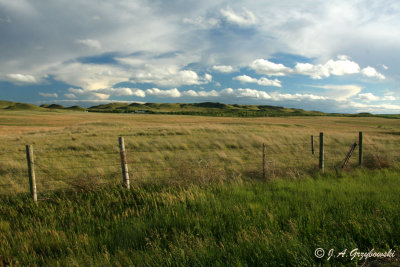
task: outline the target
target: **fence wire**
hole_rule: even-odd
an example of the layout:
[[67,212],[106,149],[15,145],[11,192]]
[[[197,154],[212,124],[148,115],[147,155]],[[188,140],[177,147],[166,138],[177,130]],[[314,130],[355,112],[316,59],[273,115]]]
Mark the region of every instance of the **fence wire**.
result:
[[[314,136],[314,155],[312,151],[312,144],[310,139],[302,138],[299,142],[277,143],[272,144],[265,142],[265,149],[262,142],[254,142],[245,146],[238,144],[218,144],[214,143],[184,146],[164,145],[154,144],[151,149],[140,149],[140,145],[127,141],[125,151],[127,158],[126,162],[131,181],[161,177],[171,178],[181,175],[206,175],[212,176],[221,173],[238,172],[245,174],[259,176],[263,173],[267,177],[293,175],[312,169],[318,169],[319,163],[319,137]],[[85,183],[95,182],[101,184],[118,179],[122,182],[121,159],[121,154],[117,146],[107,146],[107,150],[102,152],[100,148],[92,147],[88,151],[79,146],[70,146],[66,147],[48,148],[34,148],[34,164],[38,192],[49,192],[73,187],[86,186]],[[22,149],[2,150],[0,154],[0,194],[17,189],[26,191],[28,187],[26,150]],[[334,138],[324,143],[324,162],[326,170],[336,170],[341,167],[352,145],[359,140]],[[397,148],[400,143],[398,140],[391,140],[393,145],[387,149],[388,145],[383,139],[375,142],[363,142],[363,157],[367,158],[373,156],[393,160],[400,160],[400,149]],[[357,145],[346,166],[350,167],[358,165],[359,150]]]

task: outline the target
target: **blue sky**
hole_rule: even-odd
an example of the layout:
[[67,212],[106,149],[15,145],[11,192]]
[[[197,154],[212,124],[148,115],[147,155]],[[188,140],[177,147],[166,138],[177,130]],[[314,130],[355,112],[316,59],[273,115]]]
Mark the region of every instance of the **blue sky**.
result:
[[400,113],[400,3],[396,1],[339,0],[331,1],[208,1],[144,1],[100,1],[90,0],[84,1],[0,0],[0,99],[38,104],[47,103],[58,103],[68,106],[77,104],[88,106],[115,101],[138,102],[200,102],[211,101],[229,103],[274,105],[332,112]]

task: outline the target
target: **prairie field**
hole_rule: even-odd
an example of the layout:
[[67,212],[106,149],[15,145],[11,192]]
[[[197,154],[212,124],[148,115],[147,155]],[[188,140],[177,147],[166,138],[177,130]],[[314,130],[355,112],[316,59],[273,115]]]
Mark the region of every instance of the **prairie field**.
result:
[[[118,137],[124,136],[131,183],[207,183],[239,178],[262,178],[262,164],[263,143],[265,143],[265,178],[281,177],[296,178],[308,173],[318,170],[319,133],[324,132],[325,167],[327,171],[338,170],[353,143],[358,141],[358,132],[363,131],[364,164],[372,167],[376,165],[391,166],[397,164],[400,154],[400,125],[397,119],[369,118],[317,117],[255,118],[223,118],[215,117],[130,114],[105,114],[78,112],[0,112],[0,136],[3,140],[0,145],[0,193],[13,192],[28,192],[28,184],[25,149],[25,144],[33,145],[38,190],[43,192],[54,189],[69,187],[75,183],[101,183],[121,180],[120,161]],[[346,169],[350,169],[358,164],[358,149],[356,149]],[[311,134],[315,137],[315,154],[311,153]]]
[[[143,114],[116,114],[64,111],[0,111],[0,250],[0,265],[99,266],[209,266],[260,266],[291,265],[306,266],[324,264],[356,264],[358,259],[319,259],[314,256],[314,248],[333,248],[337,251],[352,248],[383,250],[400,248],[400,208],[392,203],[399,203],[400,124],[398,119],[371,117],[346,117],[314,116],[242,118]],[[29,199],[29,186],[25,145],[33,145],[38,201],[36,205]],[[121,165],[118,141],[119,136],[124,136],[131,187],[130,191],[122,187]],[[363,131],[363,167],[358,167],[358,146],[355,150],[345,168],[340,168],[353,142],[358,144],[358,133]],[[325,172],[318,170],[320,132],[324,133]],[[315,153],[311,152],[311,139],[314,135]],[[263,173],[263,143],[265,156]]]

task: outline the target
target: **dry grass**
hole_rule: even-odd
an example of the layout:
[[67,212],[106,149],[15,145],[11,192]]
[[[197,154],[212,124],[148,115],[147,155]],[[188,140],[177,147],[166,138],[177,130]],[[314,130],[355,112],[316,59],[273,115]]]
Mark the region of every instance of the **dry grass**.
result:
[[[267,144],[267,178],[284,177],[295,179],[316,170],[318,165],[318,134],[323,131],[325,135],[326,167],[332,170],[340,164],[346,155],[352,143],[357,142],[359,130],[364,132],[365,165],[380,168],[395,164],[399,161],[400,129],[398,120],[378,118],[308,117],[270,118],[233,118],[132,114],[116,114],[69,112],[55,113],[10,111],[1,111],[0,116],[0,135],[3,141],[0,145],[0,192],[20,192],[29,190],[26,174],[25,144],[33,144],[37,169],[38,190],[43,191],[71,186],[71,181],[77,181],[85,187],[89,184],[120,180],[120,168],[117,136],[124,136],[127,150],[130,173],[134,183],[162,182],[172,184],[183,184],[195,181],[200,184],[220,183],[228,179],[262,179],[261,163],[262,157],[262,142]],[[310,135],[315,135],[316,155],[311,155],[310,142]],[[354,167],[357,163],[357,150],[352,156],[348,169]]]

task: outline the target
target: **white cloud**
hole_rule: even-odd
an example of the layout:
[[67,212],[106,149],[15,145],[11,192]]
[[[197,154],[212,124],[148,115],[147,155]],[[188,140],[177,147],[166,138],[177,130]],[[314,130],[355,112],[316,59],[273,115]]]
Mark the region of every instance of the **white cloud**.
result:
[[235,71],[235,70],[232,66],[226,65],[216,65],[212,67],[213,70],[223,73],[231,73]]
[[51,69],[50,74],[52,74],[56,80],[62,81],[68,84],[89,90],[94,90],[106,88],[110,88],[114,85],[121,82],[125,82],[129,80],[129,76],[131,75],[129,71],[120,67],[107,65],[89,64],[84,64],[76,62],[71,63],[62,64]]
[[309,100],[313,101],[314,100],[327,100],[328,98],[324,96],[322,96],[311,94],[302,94],[298,93],[294,94],[283,94],[275,92],[270,94],[272,99],[276,101],[281,101],[290,100],[294,101]]
[[233,78],[233,80],[237,80],[243,83],[256,83],[259,85],[265,86],[269,86],[282,87],[281,83],[282,82],[277,79],[271,80],[264,77],[263,77],[259,79],[253,78],[249,76],[245,75],[241,75]]
[[151,89],[147,89],[146,92],[148,95],[152,95],[158,97],[166,97],[177,98],[181,96],[182,95],[177,88],[175,88],[167,90],[161,90],[157,88],[153,88]]
[[216,18],[205,18],[201,16],[196,16],[198,17],[190,18],[183,18],[182,21],[185,24],[194,25],[204,29],[207,29],[217,27],[220,25],[220,20]]
[[359,99],[366,102],[376,101],[380,100],[380,98],[371,93],[363,93],[358,95],[358,99]]
[[367,104],[355,102],[352,101],[346,104],[347,107],[350,107],[356,110],[356,112],[362,112],[381,113],[399,113],[400,111],[400,105],[380,104]]
[[294,69],[295,73],[309,76],[314,79],[320,79],[329,77],[331,75],[342,76],[348,74],[355,74],[360,72],[360,66],[355,62],[350,60],[348,56],[343,55],[339,55],[337,60],[333,60],[331,59],[324,64],[315,65],[308,63],[297,63]]
[[396,97],[389,95],[384,95],[386,96],[382,97],[382,100],[387,101],[393,101],[397,100]]
[[322,65],[315,65],[308,63],[297,63],[294,69],[295,73],[305,75],[307,75],[314,79],[320,79],[331,76],[330,75],[329,70],[325,67]]
[[79,39],[81,40],[77,40],[76,43],[81,44],[89,48],[94,49],[100,50],[102,47],[100,41],[93,39]]
[[137,88],[132,88],[119,87],[115,88],[108,88],[95,90],[95,92],[109,95],[120,96],[130,96],[145,97],[146,95],[145,91]]
[[255,59],[250,65],[250,67],[258,73],[270,76],[284,76],[292,72],[292,70],[288,67],[287,67],[282,64],[277,64],[267,60],[263,59]]
[[229,6],[228,8],[219,10],[220,15],[216,17],[214,16],[197,16],[189,18],[185,16],[182,20],[183,24],[193,25],[203,29],[218,28],[224,22],[242,27],[249,27],[255,25],[258,21],[256,15],[252,12],[245,8],[242,8],[241,12],[236,12],[232,10]]
[[305,75],[309,76],[313,79],[318,79],[327,78],[331,76],[331,75],[340,76],[351,74],[356,74],[361,73],[366,76],[371,77],[377,78],[381,80],[385,79],[385,76],[378,72],[372,67],[367,67],[361,70],[359,64],[351,60],[348,56],[344,55],[339,55],[336,60],[330,59],[324,64],[319,64],[315,65],[310,63],[303,63],[299,62],[295,65],[294,69],[287,67],[282,64],[278,64],[262,59],[257,59],[253,61],[249,66],[258,73],[263,74],[270,76],[283,76],[287,75],[291,73]]
[[68,91],[76,96],[77,95],[84,98],[84,100],[104,100],[108,99],[110,95],[108,94],[101,93],[97,93],[97,92],[92,90],[79,88],[69,88]]
[[187,90],[189,91],[185,91],[181,94],[184,96],[193,97],[218,97],[220,95],[219,92],[215,91],[216,90],[206,91],[201,91]]
[[358,85],[313,85],[312,87],[324,89],[325,91],[323,95],[331,99],[333,99],[339,101],[343,101],[348,99],[353,96],[357,95],[364,88]]
[[269,94],[265,92],[247,88],[245,89],[240,88],[238,89],[227,88],[220,91],[220,96],[225,97],[247,98],[265,99],[269,99],[271,98]]
[[207,73],[204,75],[204,80],[207,82],[211,82],[212,80],[212,75],[211,75]]
[[264,100],[269,100],[278,101],[291,100],[295,101],[306,100],[312,100],[310,101],[319,100],[327,100],[327,97],[310,94],[282,94],[278,92],[266,93],[268,92],[253,89],[245,88],[246,89],[241,88],[237,89],[227,88],[218,92],[218,97],[223,98],[227,98],[227,97],[251,99]]
[[369,66],[365,68],[361,71],[363,75],[364,75],[368,77],[374,77],[380,79],[380,80],[384,80],[385,78],[386,77],[382,74],[376,71],[376,69],[372,67]]
[[350,59],[350,57],[346,55],[342,54],[341,54],[337,56],[338,59],[342,61],[349,61]]
[[68,91],[78,95],[80,95],[84,94],[88,91],[83,90],[85,89],[79,88],[72,88],[72,87],[68,89]]
[[152,83],[157,85],[166,87],[169,86],[195,85],[205,84],[212,80],[212,76],[209,74],[205,74],[204,77],[199,76],[197,73],[191,70],[181,70],[176,66],[168,66],[170,67],[146,65],[144,69],[137,69],[133,74],[131,78],[131,82],[140,83]]
[[283,101],[287,100],[296,101],[307,100],[311,101],[322,100],[327,100],[327,97],[310,94],[282,94],[278,92],[267,93],[267,92],[259,90],[247,88],[237,88],[239,89],[226,88],[220,91],[210,90],[212,91],[197,91],[191,90],[185,91],[181,93],[178,89],[162,90],[155,88],[150,89],[146,89],[146,93],[158,97],[173,97],[177,98],[180,97],[203,98],[211,98],[216,101],[222,101],[233,98],[236,99],[264,100]]
[[58,94],[56,93],[47,93],[39,92],[39,95],[43,97],[50,98],[57,98],[58,96]]
[[22,83],[38,83],[38,81],[35,77],[31,75],[23,74],[15,73],[17,74],[7,74],[6,77],[9,80],[13,82]]
[[233,80],[237,80],[243,83],[257,83],[258,80],[255,78],[249,77],[251,76],[243,75],[239,75],[241,76],[237,76],[233,78]]
[[187,90],[189,91],[185,91],[181,94],[184,96],[194,97],[198,97],[199,96],[197,92],[193,90]]
[[71,99],[76,99],[77,97],[75,94],[71,93],[68,93],[64,94],[64,97]]
[[340,56],[339,55],[338,60],[330,60],[323,66],[328,69],[330,73],[337,76],[341,76],[347,74],[354,74],[359,73],[360,69],[359,65],[355,62],[348,59],[349,58],[344,56]]
[[264,77],[261,77],[261,78],[257,80],[257,84],[264,86],[269,86],[282,87],[281,82],[281,81],[277,79],[271,80]]
[[128,65],[132,67],[140,67],[144,65],[145,65],[146,61],[145,59],[134,57],[116,57],[115,60],[119,62],[121,64]]
[[388,70],[389,69],[388,66],[387,66],[384,64],[379,64],[377,65],[381,67],[385,70]]
[[243,8],[242,12],[239,13],[235,12],[229,8],[227,9],[221,9],[220,12],[223,18],[229,23],[235,24],[239,26],[246,27],[251,26],[256,24],[257,20],[256,16],[250,11],[244,8]]
[[184,91],[182,95],[184,96],[195,97],[219,97],[220,95],[220,93],[214,90],[208,91],[201,91],[187,90],[189,91]]

